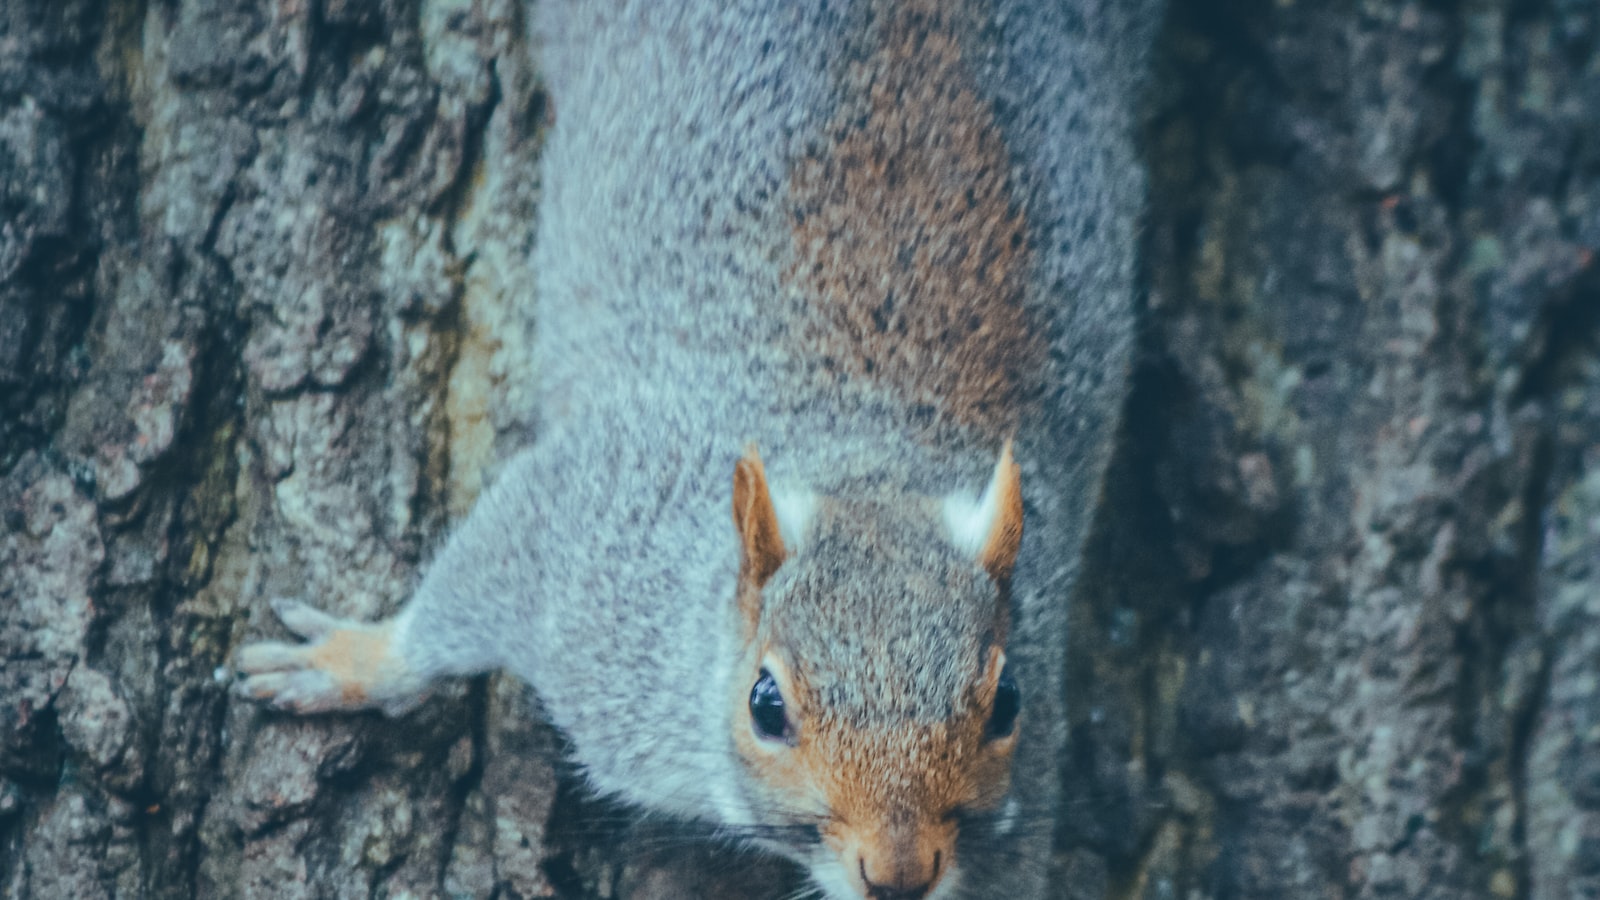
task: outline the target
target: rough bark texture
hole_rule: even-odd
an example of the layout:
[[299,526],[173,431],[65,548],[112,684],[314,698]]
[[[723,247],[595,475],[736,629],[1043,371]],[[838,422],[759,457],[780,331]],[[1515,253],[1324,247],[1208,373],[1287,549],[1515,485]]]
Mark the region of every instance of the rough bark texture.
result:
[[[231,700],[217,671],[244,636],[272,629],[265,600],[294,594],[341,613],[374,618],[402,602],[421,562],[500,456],[526,438],[529,271],[542,102],[517,0],[9,0],[0,6],[0,893],[7,897],[766,896],[792,875],[776,863],[699,848],[682,830],[588,800],[519,686],[499,679],[453,685],[412,716],[288,720]],[[1070,798],[1059,843],[1064,898],[1600,898],[1600,263],[1600,10],[1589,0],[1470,0],[1464,3],[1177,0],[1158,53],[1145,137],[1152,178],[1144,352],[1074,634]]]

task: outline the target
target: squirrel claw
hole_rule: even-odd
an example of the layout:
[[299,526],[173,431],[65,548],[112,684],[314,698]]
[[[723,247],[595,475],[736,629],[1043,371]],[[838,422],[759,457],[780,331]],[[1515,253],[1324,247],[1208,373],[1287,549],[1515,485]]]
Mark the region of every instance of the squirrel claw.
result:
[[300,714],[324,712],[343,709],[348,707],[336,683],[327,673],[311,668],[285,672],[268,672],[251,676],[236,683],[235,692],[241,697],[270,704],[275,708]]
[[341,620],[297,600],[288,598],[276,597],[269,602],[278,619],[292,632],[303,639],[313,640],[323,637],[341,625]]
[[309,660],[308,650],[303,646],[274,642],[262,642],[241,647],[236,655],[234,668],[237,674],[254,675],[265,673],[288,671],[304,667]]

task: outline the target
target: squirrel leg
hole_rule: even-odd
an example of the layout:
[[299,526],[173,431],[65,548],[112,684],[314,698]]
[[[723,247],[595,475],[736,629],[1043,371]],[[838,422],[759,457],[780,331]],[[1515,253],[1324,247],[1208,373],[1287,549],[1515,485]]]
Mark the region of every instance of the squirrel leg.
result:
[[302,643],[260,642],[243,646],[235,656],[235,671],[243,677],[235,684],[237,694],[300,714],[378,707],[393,716],[415,707],[426,687],[426,679],[416,674],[399,653],[395,638],[396,619],[370,624],[337,618],[295,601],[276,599],[272,603],[275,613],[288,629],[306,641]]
[[272,606],[283,624],[304,642],[258,642],[241,648],[235,655],[237,694],[300,714],[376,707],[394,716],[415,706],[430,683],[439,677],[478,674],[539,655],[541,628],[528,626],[541,606],[533,598],[549,594],[547,556],[573,542],[544,540],[555,505],[549,485],[569,484],[571,479],[549,469],[550,461],[576,457],[567,447],[547,441],[514,457],[433,560],[409,601],[395,616],[374,624],[337,618],[295,601],[275,600]]

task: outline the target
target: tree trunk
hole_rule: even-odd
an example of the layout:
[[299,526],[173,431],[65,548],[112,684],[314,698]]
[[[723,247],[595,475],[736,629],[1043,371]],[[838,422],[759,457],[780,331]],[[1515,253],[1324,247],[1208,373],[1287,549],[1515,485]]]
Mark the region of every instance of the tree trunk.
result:
[[[409,717],[284,718],[232,699],[222,668],[242,639],[274,630],[266,600],[293,595],[342,614],[373,619],[403,602],[424,558],[532,423],[528,252],[538,196],[538,134],[552,112],[540,92],[518,0],[7,0],[0,12],[0,893],[7,897],[772,897],[795,885],[785,866],[703,847],[685,830],[589,799],[522,687],[503,678],[450,685]],[[1600,898],[1600,263],[1600,9],[1587,0],[1376,3],[1177,0],[1157,51],[1144,138],[1152,185],[1142,357],[1072,633],[1072,747],[1058,851],[1064,898]]]

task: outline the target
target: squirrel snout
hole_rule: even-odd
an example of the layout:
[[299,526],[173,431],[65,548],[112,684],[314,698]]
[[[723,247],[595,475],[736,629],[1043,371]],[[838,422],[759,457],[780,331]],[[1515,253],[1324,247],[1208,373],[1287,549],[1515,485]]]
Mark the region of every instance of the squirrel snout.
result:
[[867,900],[923,900],[931,894],[947,873],[953,854],[953,841],[942,840],[944,836],[923,832],[881,842],[864,842],[856,848],[855,866],[861,889]]
[[868,873],[865,857],[858,857],[858,869],[868,900],[923,900],[930,892],[938,880],[942,853],[935,850],[931,872],[910,872],[904,869],[897,869],[889,882],[881,883],[874,880]]

